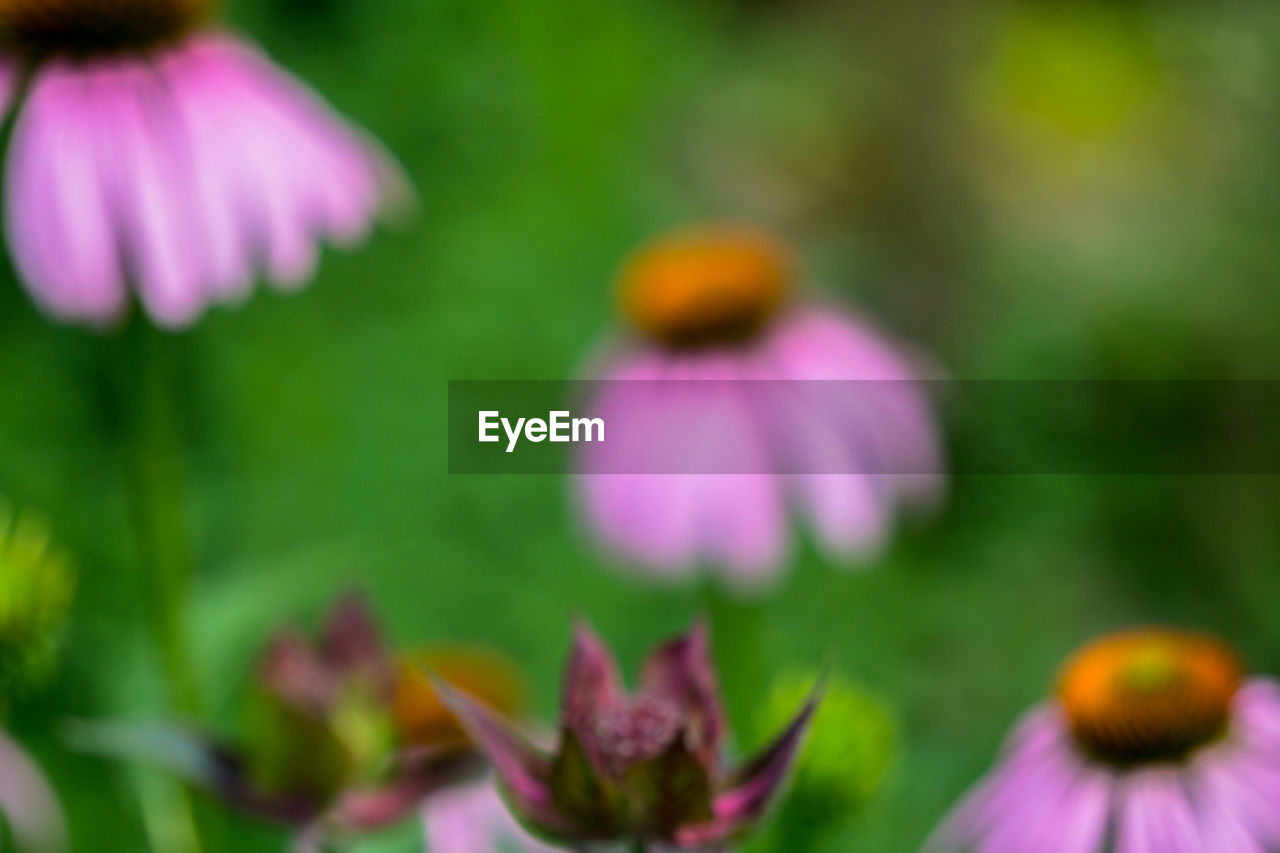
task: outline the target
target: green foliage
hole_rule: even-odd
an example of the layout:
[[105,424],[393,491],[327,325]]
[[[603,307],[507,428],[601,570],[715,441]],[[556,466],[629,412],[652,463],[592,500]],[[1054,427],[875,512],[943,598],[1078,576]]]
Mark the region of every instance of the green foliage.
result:
[[[787,849],[801,837],[814,840],[839,829],[865,810],[879,791],[899,755],[899,722],[887,700],[836,674],[825,682],[822,702],[814,718],[807,742],[797,761],[792,791],[780,810],[779,821],[773,835]],[[775,732],[786,724],[811,693],[821,677],[816,671],[786,673],[777,680],[759,715],[757,730],[763,733]]]
[[75,590],[75,575],[66,556],[51,540],[51,531],[47,522],[32,514],[16,515],[8,503],[0,500],[0,703],[7,703],[15,696],[40,685],[51,676],[62,643],[64,627]]

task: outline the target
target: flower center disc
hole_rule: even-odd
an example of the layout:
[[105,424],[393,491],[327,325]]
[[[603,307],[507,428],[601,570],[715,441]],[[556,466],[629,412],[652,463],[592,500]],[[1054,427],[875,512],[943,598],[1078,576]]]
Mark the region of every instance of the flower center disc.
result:
[[672,346],[695,346],[742,341],[757,333],[777,309],[789,289],[792,277],[790,260],[784,248],[767,235],[746,229],[716,229],[684,233],[663,239],[639,252],[623,271],[620,287],[620,300],[625,316],[644,333]]
[[32,53],[65,53],[82,54],[147,48],[179,36],[202,19],[212,8],[214,0],[0,0],[0,29],[7,43]]
[[1057,692],[1078,742],[1096,758],[1119,765],[1182,759],[1197,748],[1221,737],[1228,725],[1232,701],[1243,677],[1242,666],[1233,651],[1213,638],[1174,630],[1142,629],[1108,636],[1081,650],[1062,670]]

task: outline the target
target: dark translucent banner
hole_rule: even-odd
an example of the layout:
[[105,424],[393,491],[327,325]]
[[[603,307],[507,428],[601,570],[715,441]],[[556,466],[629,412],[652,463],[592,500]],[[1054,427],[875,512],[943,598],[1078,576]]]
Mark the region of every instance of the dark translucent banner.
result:
[[459,380],[449,382],[449,472],[458,474],[557,473],[576,469],[605,474],[817,474],[934,475],[940,471],[961,474],[1280,474],[1280,381],[1034,380],[967,380],[916,382],[846,381],[665,380],[589,382]]

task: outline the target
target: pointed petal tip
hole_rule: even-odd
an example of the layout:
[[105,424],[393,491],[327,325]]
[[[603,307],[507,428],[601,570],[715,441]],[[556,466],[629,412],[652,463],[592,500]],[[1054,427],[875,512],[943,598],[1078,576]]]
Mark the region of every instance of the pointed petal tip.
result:
[[552,828],[560,822],[554,813],[550,788],[551,758],[531,745],[508,721],[502,719],[481,702],[470,697],[439,679],[429,675],[433,688],[438,691],[442,701],[457,717],[480,752],[487,758],[514,813],[521,819]]
[[563,720],[572,727],[580,723],[600,707],[613,701],[622,693],[622,683],[616,660],[611,650],[589,624],[582,620],[575,620],[573,640],[565,671],[562,704]]
[[572,619],[572,640],[575,646],[582,644],[586,644],[598,646],[604,646],[604,641],[588,617],[582,614],[575,614]]
[[822,676],[791,722],[774,738],[772,742],[730,776],[727,784],[715,798],[716,821],[708,828],[709,836],[723,841],[760,820],[789,776],[807,731],[820,704],[825,686],[826,676]]

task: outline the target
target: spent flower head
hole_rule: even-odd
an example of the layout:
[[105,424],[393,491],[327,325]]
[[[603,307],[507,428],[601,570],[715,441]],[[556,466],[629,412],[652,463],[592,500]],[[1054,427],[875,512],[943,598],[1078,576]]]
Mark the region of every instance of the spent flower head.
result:
[[443,686],[441,691],[492,763],[512,811],[528,828],[557,845],[577,847],[589,844],[626,842],[684,850],[717,850],[745,835],[762,818],[784,782],[819,699],[814,692],[771,745],[741,767],[725,767],[723,751],[728,731],[704,625],[697,625],[687,634],[657,647],[643,666],[638,692],[626,693],[613,655],[588,627],[578,626],[564,684],[559,745],[551,754],[532,747],[480,701]]
[[[155,762],[214,794],[235,809],[305,831],[310,839],[378,829],[416,812],[429,797],[445,789],[472,783],[484,773],[483,759],[422,676],[415,656],[403,659],[388,652],[368,611],[360,599],[347,598],[335,607],[316,641],[293,629],[279,632],[261,655],[250,686],[243,735],[230,745],[208,735],[181,730],[98,724],[80,727],[80,742],[94,751]],[[491,656],[477,651],[424,652],[425,659],[465,689],[511,713],[520,697],[511,670]]]

